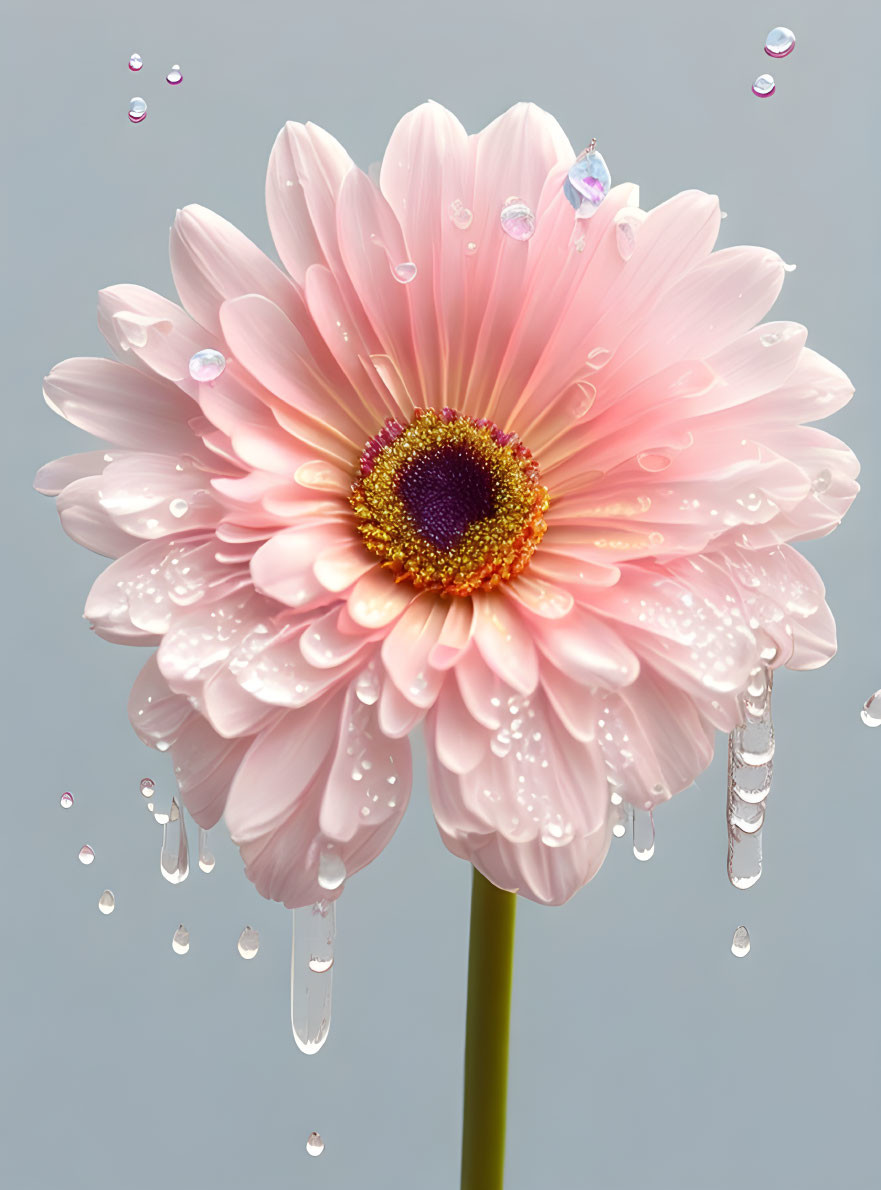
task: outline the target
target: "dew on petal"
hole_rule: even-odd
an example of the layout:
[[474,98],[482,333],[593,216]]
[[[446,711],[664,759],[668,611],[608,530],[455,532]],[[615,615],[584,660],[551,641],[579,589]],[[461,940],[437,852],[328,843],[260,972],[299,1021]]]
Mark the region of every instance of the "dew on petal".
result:
[[862,708],[860,714],[861,719],[864,724],[869,727],[876,727],[881,726],[881,690],[878,690],[867,699]]
[[456,199],[450,204],[449,213],[450,220],[457,229],[462,230],[466,230],[471,224],[473,220],[473,213],[460,199]]
[[328,848],[321,851],[319,859],[318,874],[317,880],[320,887],[329,891],[339,888],[345,880],[347,873],[345,864],[341,856]]
[[517,197],[509,197],[502,208],[500,215],[500,221],[503,231],[512,238],[519,241],[525,241],[531,238],[535,231],[536,222],[535,215],[531,208]]
[[72,793],[68,791],[66,791],[61,794],[59,801],[62,808],[69,809],[74,803],[74,797]]
[[476,253],[478,247],[477,243],[473,241],[469,241],[466,245],[465,250],[467,255],[472,255]]
[[625,261],[629,261],[635,251],[636,243],[636,233],[632,222],[625,220],[616,223],[616,244],[620,257]]
[[637,455],[637,462],[640,468],[647,472],[654,473],[662,471],[671,465],[672,459],[670,455],[662,452],[644,452]]
[[323,1153],[325,1146],[323,1139],[318,1132],[313,1131],[306,1140],[306,1152],[313,1157],[318,1157]]
[[141,794],[145,797],[150,797],[153,793],[155,789],[155,783],[149,776],[141,779],[139,787]]
[[81,863],[85,865],[89,865],[94,861],[95,857],[94,851],[90,845],[84,843],[78,854],[78,858]]
[[172,948],[175,953],[181,955],[188,953],[190,946],[190,937],[188,929],[181,923],[173,934],[172,943]]
[[237,948],[240,955],[243,959],[250,960],[254,958],[257,954],[259,949],[259,932],[251,927],[247,925],[241,933],[237,942]]
[[731,953],[737,957],[745,957],[749,952],[751,947],[749,932],[746,926],[740,924],[734,932],[731,948]]
[[182,73],[178,64],[174,64],[166,77],[167,83],[174,86],[180,84],[182,81]]
[[115,897],[112,891],[108,890],[104,890],[98,900],[98,909],[104,915],[108,915],[113,913],[115,908]]
[[827,468],[823,468],[816,476],[813,481],[811,486],[814,493],[819,494],[825,493],[830,487],[832,483],[832,472]]
[[143,121],[147,113],[147,105],[145,100],[141,97],[134,97],[129,101],[128,117],[131,122],[136,123]]
[[176,518],[182,518],[189,510],[188,502],[182,498],[175,498],[169,502],[169,512]]
[[795,36],[791,29],[784,27],[775,27],[768,34],[765,40],[764,47],[766,54],[774,58],[782,58],[788,56],[795,47]]
[[776,87],[773,77],[769,74],[762,74],[757,77],[752,85],[752,91],[755,96],[762,98],[769,97],[774,94]]
[[611,185],[611,176],[605,161],[601,154],[593,148],[581,154],[572,165],[564,182],[564,192],[568,200],[575,210],[578,218],[591,218],[609,192]]
[[188,366],[191,379],[201,383],[211,383],[220,377],[226,368],[226,357],[219,351],[212,348],[207,348],[196,352],[191,356]]
[[129,69],[134,72],[140,71],[143,65],[143,63],[141,55],[137,53],[133,53],[130,57],[128,64]]
[[405,261],[392,265],[392,271],[394,277],[400,284],[408,284],[414,280],[417,275],[417,267],[415,263],[411,261]]

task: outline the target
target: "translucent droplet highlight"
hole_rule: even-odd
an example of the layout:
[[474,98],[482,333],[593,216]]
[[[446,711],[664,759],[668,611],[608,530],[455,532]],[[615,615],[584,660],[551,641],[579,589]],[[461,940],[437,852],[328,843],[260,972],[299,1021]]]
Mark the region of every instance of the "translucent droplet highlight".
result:
[[881,726],[881,690],[878,690],[867,699],[860,712],[860,716],[863,723],[869,727],[876,727]]
[[795,36],[791,29],[784,27],[775,27],[768,34],[765,40],[764,49],[767,55],[778,59],[788,56],[795,47]]
[[160,855],[160,870],[163,877],[172,884],[182,883],[189,875],[189,867],[188,843],[184,815],[176,800],[172,799],[167,823],[163,827],[162,845]]
[[145,119],[147,112],[147,105],[145,100],[141,97],[134,97],[129,101],[128,117],[131,122],[136,123],[141,122]]
[[189,504],[184,498],[175,498],[169,502],[169,511],[175,518],[179,519],[186,515],[189,510]]
[[207,874],[211,873],[214,869],[216,861],[214,855],[209,847],[209,832],[200,826],[198,833],[198,864],[201,871]]
[[211,383],[219,378],[225,370],[227,361],[224,355],[216,349],[208,348],[196,352],[191,356],[188,366],[190,376],[194,380],[201,383]]
[[756,78],[752,86],[752,91],[755,96],[762,98],[769,97],[774,94],[776,87],[774,78],[769,74],[762,74]]
[[500,220],[502,230],[513,239],[520,241],[528,241],[535,232],[536,223],[535,214],[529,206],[517,197],[509,197],[501,209]]
[[112,891],[108,890],[103,891],[98,900],[98,909],[104,915],[108,915],[114,912],[115,906],[115,897]]
[[320,852],[317,881],[320,887],[331,892],[340,887],[346,879],[347,872],[345,864],[341,856],[335,851],[326,848]]
[[298,1048],[306,1054],[314,1054],[323,1046],[328,1034],[331,1020],[333,965],[335,930],[335,902],[319,901],[313,905],[294,910],[291,969],[291,1022],[293,1035]]
[[647,861],[653,857],[655,848],[655,832],[652,811],[634,808],[632,819],[632,831],[633,853],[638,860]]
[[190,946],[190,937],[188,929],[181,923],[178,928],[174,932],[171,945],[174,952],[179,955],[184,955],[188,953]]
[[166,77],[166,82],[174,87],[182,82],[182,73],[178,64],[174,64]]
[[87,844],[84,844],[78,854],[78,858],[81,863],[85,865],[89,865],[92,864],[95,858],[95,854],[91,846]]
[[141,779],[139,787],[141,794],[145,797],[150,797],[154,793],[155,787],[154,781],[149,776]]
[[575,210],[578,218],[589,218],[593,215],[608,193],[611,187],[611,176],[605,161],[599,152],[592,148],[581,153],[569,170],[564,186],[564,192],[568,200]]
[[318,1157],[323,1153],[325,1146],[324,1142],[319,1133],[313,1131],[306,1140],[306,1153],[313,1157]]
[[137,53],[133,53],[130,57],[128,64],[129,69],[134,72],[140,71],[143,65],[143,63],[141,55]]
[[744,957],[749,953],[751,944],[749,932],[746,926],[740,925],[735,929],[731,946],[731,953],[737,957]]
[[765,804],[771,785],[775,740],[771,712],[773,671],[763,664],[752,671],[742,696],[743,720],[729,735],[727,809],[728,841],[728,874],[731,885],[744,890],[756,883],[762,874],[762,831],[766,811]]
[[59,800],[61,807],[67,809],[72,807],[74,803],[74,797],[72,793],[68,791],[64,791],[61,795]]
[[241,933],[237,942],[237,948],[240,955],[243,959],[250,960],[254,958],[257,954],[259,949],[259,932],[251,927],[247,925]]
[[397,281],[402,284],[408,284],[414,280],[417,275],[418,270],[416,264],[411,261],[405,261],[392,265],[392,274]]
[[449,214],[450,220],[457,229],[462,230],[466,230],[471,224],[473,220],[473,213],[461,200],[457,199],[452,202],[449,209]]

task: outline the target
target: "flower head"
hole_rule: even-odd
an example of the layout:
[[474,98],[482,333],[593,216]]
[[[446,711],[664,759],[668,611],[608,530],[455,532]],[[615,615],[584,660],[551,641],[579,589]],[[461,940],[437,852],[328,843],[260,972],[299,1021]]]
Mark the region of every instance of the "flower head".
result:
[[[74,358],[46,378],[45,397],[60,414],[113,445],[45,466],[37,486],[56,495],[63,525],[75,540],[115,560],[94,584],[85,613],[106,640],[157,647],[134,686],[129,709],[141,739],[171,751],[185,804],[204,827],[224,816],[259,892],[292,905],[312,902],[378,855],[399,822],[411,790],[409,731],[425,721],[433,808],[445,844],[500,886],[547,903],[562,903],[597,872],[609,844],[611,791],[645,808],[686,787],[711,758],[714,732],[733,727],[746,679],[760,661],[804,669],[823,664],[834,651],[834,628],[818,575],[788,543],[834,529],[856,493],[856,459],[842,442],[806,424],[834,412],[853,392],[843,373],[806,347],[804,327],[763,320],[784,282],[781,258],[758,247],[713,251],[721,216],[716,198],[690,191],[644,213],[633,185],[615,186],[589,220],[575,220],[563,187],[576,154],[555,122],[532,105],[519,105],[471,138],[449,112],[431,103],[405,116],[392,136],[377,188],[326,132],[288,123],[274,146],[267,181],[267,213],[284,272],[227,222],[198,206],[179,211],[171,235],[171,263],[181,306],[133,285],[100,294],[99,325],[122,362]],[[508,235],[499,214],[514,194],[527,212]],[[213,380],[193,379],[188,361],[207,350],[212,367]]]

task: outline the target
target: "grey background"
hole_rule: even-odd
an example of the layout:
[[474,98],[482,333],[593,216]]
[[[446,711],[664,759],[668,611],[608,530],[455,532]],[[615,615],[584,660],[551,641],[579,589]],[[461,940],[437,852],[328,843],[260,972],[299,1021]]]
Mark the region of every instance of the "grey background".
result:
[[[862,455],[864,492],[840,532],[805,549],[821,565],[840,627],[840,656],[822,673],[783,676],[775,687],[779,758],[765,834],[766,875],[749,893],[726,884],[723,759],[657,816],[657,856],[643,865],[619,842],[597,880],[562,910],[520,904],[513,1017],[509,1190],[874,1186],[878,1103],[877,773],[881,736],[860,725],[858,706],[881,682],[879,647],[878,152],[879,9],[866,3],[675,0],[630,4],[571,2],[371,3],[105,3],[20,5],[5,16],[3,320],[4,728],[2,1055],[0,1181],[16,1189],[283,1186],[448,1189],[457,1184],[469,870],[441,847],[420,778],[407,820],[382,858],[354,882],[340,903],[334,1027],[324,1052],[308,1060],[294,1048],[287,1021],[289,914],[259,899],[241,874],[236,853],[216,830],[217,870],[173,889],[157,873],[159,836],[136,789],[147,772],[170,799],[170,764],[139,746],[125,719],[127,689],[144,656],[94,639],[78,617],[99,561],[64,538],[51,505],[28,489],[40,461],[87,447],[85,438],[45,410],[39,378],[64,356],[104,353],[93,315],[97,289],[131,280],[171,293],[165,238],[175,208],[196,200],[215,208],[268,248],[262,196],[266,155],[285,118],[311,119],[334,131],[364,167],[378,158],[398,116],[428,96],[448,104],[473,131],[520,97],[554,111],[578,146],[596,134],[615,178],[641,181],[644,207],[691,185],[719,193],[728,212],[721,243],[765,243],[798,265],[775,312],[808,324],[811,344],[851,373],[858,397],[831,425]],[[780,21],[796,29],[796,53],[775,65],[761,52],[765,32]],[[234,946],[246,922],[261,930],[261,954],[244,964]],[[778,77],[778,94],[763,102],[750,95],[751,79],[767,68]],[[746,961],[730,956],[731,932],[748,923],[754,946]],[[191,953],[178,959],[169,942],[179,920],[191,928]],[[131,94],[148,98],[149,118],[136,128],[125,118]],[[328,1143],[320,1161],[304,1155],[305,1136],[317,1127]],[[105,886],[117,892],[116,914],[101,918],[95,902]],[[173,90],[163,80],[173,62],[181,63],[185,83]],[[98,855],[90,869],[75,860],[87,839]],[[125,66],[136,49],[146,64],[136,77]],[[65,788],[77,795],[73,811],[58,809]]]

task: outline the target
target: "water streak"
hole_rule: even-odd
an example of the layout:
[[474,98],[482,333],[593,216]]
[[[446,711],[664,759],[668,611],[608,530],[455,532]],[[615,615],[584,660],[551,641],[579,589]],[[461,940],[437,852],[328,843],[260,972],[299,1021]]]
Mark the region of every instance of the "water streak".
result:
[[207,874],[212,872],[215,866],[216,861],[213,853],[209,847],[209,833],[205,828],[199,827],[198,836],[198,861],[199,867],[202,872]]
[[335,902],[319,901],[313,905],[295,909],[292,914],[293,924],[291,971],[291,1024],[295,1041],[300,1050],[307,1054],[314,1054],[322,1047],[328,1035],[331,1018],[335,928]]
[[177,801],[173,797],[167,823],[163,827],[163,833],[160,857],[160,869],[162,876],[172,884],[178,884],[185,880],[189,873],[189,860],[187,835],[183,810],[178,805]]
[[743,721],[730,733],[728,755],[728,784],[726,810],[728,833],[728,877],[734,887],[744,889],[756,884],[762,873],[762,832],[766,810],[765,804],[771,785],[775,741],[771,710],[773,671],[763,664],[751,673],[742,699]]

